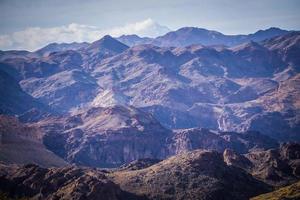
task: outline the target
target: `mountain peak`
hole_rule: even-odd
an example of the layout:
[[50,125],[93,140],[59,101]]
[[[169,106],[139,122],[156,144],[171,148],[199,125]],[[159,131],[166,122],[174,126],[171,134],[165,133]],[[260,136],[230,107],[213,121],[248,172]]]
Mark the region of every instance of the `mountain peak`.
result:
[[110,41],[116,40],[114,38],[109,35],[106,35],[104,36],[99,40],[105,41],[106,40],[112,40]]
[[129,48],[128,46],[115,39],[109,35],[105,35],[105,36],[101,38],[101,39],[94,42],[86,48],[88,52],[98,53],[102,52],[103,54],[106,50],[106,52],[115,53],[120,53]]

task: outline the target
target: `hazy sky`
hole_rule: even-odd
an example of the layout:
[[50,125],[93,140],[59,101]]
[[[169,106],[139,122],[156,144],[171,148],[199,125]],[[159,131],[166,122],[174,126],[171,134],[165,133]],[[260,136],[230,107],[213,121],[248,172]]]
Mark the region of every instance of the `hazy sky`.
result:
[[[122,33],[128,34],[137,32],[136,33],[153,36],[163,33],[169,29],[174,30],[184,26],[195,26],[219,31],[228,34],[233,34],[248,33],[274,26],[286,29],[300,30],[300,0],[187,0],[122,0],[97,0],[0,0],[0,49],[19,48],[24,48],[33,49],[58,37],[58,42],[66,41],[67,42],[71,39],[79,41],[86,39],[91,41],[96,34],[111,33],[112,28],[116,36]],[[51,35],[46,35],[47,40],[43,41],[41,38],[29,45],[24,43],[22,35],[37,37],[41,34],[47,34],[48,31]],[[65,33],[71,31],[75,32],[79,26],[83,36],[88,31],[94,31],[94,36],[90,36],[85,38],[78,34],[73,38]],[[65,34],[64,38],[53,34]],[[144,23],[144,25],[137,24],[135,23]],[[152,32],[153,27],[156,31]]]

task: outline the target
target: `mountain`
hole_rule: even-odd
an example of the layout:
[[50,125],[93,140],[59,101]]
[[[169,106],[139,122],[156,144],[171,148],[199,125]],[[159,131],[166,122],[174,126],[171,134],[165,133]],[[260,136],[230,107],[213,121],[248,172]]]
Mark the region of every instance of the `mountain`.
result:
[[0,115],[0,159],[1,163],[10,164],[27,164],[32,163],[37,164],[41,166],[48,167],[55,167],[66,166],[67,164],[63,159],[57,156],[50,151],[46,149],[42,142],[42,132],[34,127],[25,125],[19,122],[15,117],[11,117]]
[[[35,52],[19,51],[0,51],[0,106],[1,110],[0,123],[0,198],[6,195],[10,198],[57,199],[247,199],[295,182],[299,180],[299,143],[281,143],[300,141],[300,115],[299,32],[288,32],[274,28],[247,35],[228,36],[218,32],[203,29],[186,27],[154,39],[122,36],[122,40],[129,42],[131,47],[109,36],[105,36],[99,40],[79,48],[56,46],[57,50],[39,54]],[[144,45],[144,39],[152,41]]]
[[119,37],[116,38],[116,39],[124,44],[125,44],[130,47],[142,44],[152,43],[150,42],[154,39],[153,38],[145,37],[138,37],[140,36],[133,34],[135,35],[123,35]]
[[[195,45],[183,48],[156,47],[152,45],[145,45],[135,46],[117,55],[107,59],[97,66],[93,74],[103,88],[116,88],[120,96],[126,96],[127,104],[135,106],[153,114],[163,125],[169,128],[178,128],[203,127],[228,131],[235,131],[242,132],[248,130],[257,130],[270,136],[282,140],[297,139],[297,131],[298,127],[297,116],[299,107],[296,100],[299,95],[296,85],[298,78],[295,66],[291,66],[280,56],[266,45],[251,42],[235,47],[221,50]],[[274,128],[266,125],[271,121],[276,121]],[[293,105],[283,102],[291,98]],[[281,100],[277,103],[270,103],[276,101],[280,95]],[[288,133],[291,138],[287,138],[283,133]]]
[[73,43],[53,43],[49,44],[42,48],[34,52],[37,54],[41,56],[46,56],[50,54],[51,53],[55,52],[59,52],[69,50],[80,50],[78,49],[86,47],[90,44],[86,42],[79,43],[75,42],[71,42]]
[[[244,132],[248,130],[256,130],[271,137],[282,141],[299,140],[298,132],[299,128],[299,106],[297,100],[299,96],[298,82],[299,80],[297,54],[298,39],[299,32],[292,32],[260,43],[254,42],[248,42],[229,48],[217,46],[208,47],[201,45],[193,45],[185,47],[158,47],[150,44],[128,47],[110,36],[106,36],[84,48],[51,53],[47,56],[41,57],[17,56],[14,60],[13,56],[2,61],[2,68],[19,82],[23,90],[35,97],[55,110],[66,113],[87,105],[102,106],[122,105],[136,107],[153,115],[163,126],[173,129],[200,127],[225,131]],[[278,47],[274,44],[278,41]]]
[[[172,31],[162,36],[160,36],[152,40],[151,44],[159,46],[166,46],[183,47],[195,44],[200,44],[208,46],[215,45],[220,45],[233,46],[252,41],[259,42],[276,36],[280,36],[289,33],[289,31],[284,30],[277,28],[271,28],[264,30],[260,30],[252,34],[246,35],[226,35],[219,32],[195,27],[186,27],[175,30],[177,31]],[[149,41],[144,41],[147,42]]]
[[194,27],[184,27],[174,31],[169,32],[164,35],[156,37],[157,38],[140,37],[136,35],[123,35],[117,38],[116,39],[130,47],[143,44],[152,44],[157,46],[166,47],[166,46],[173,47],[184,47],[192,45],[199,44],[207,46],[233,46],[252,41],[258,42],[278,36],[281,36],[289,33],[291,31],[283,30],[278,28],[272,27],[264,30],[260,30],[254,33],[246,35],[226,35],[219,32],[202,28]]
[[128,46],[122,43],[108,35],[107,35],[96,41],[92,43],[86,47],[80,50],[84,60],[83,67],[88,70],[93,69],[103,60],[106,58],[116,55],[124,51],[129,48]]

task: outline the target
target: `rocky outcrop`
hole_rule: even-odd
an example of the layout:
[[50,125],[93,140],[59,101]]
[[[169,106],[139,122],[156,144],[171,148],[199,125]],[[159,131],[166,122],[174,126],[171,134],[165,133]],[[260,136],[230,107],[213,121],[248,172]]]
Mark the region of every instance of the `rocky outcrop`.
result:
[[121,166],[120,166],[118,170],[130,171],[131,170],[138,170],[146,168],[151,166],[161,161],[162,160],[156,159],[147,158],[143,159],[139,159],[131,162],[127,164],[125,164]]
[[243,169],[250,173],[255,177],[269,184],[276,186],[284,186],[292,183],[300,179],[300,174],[300,159],[299,155],[300,149],[300,144],[296,143],[285,143],[280,146],[280,148],[263,151],[254,151],[244,155],[240,155],[230,150],[226,150],[223,155],[225,160],[227,164],[242,168]]
[[226,149],[223,153],[223,157],[224,161],[227,165],[229,165],[241,168],[247,170],[245,171],[249,171],[253,166],[253,165],[250,160],[245,157],[246,156],[241,155],[230,149]]

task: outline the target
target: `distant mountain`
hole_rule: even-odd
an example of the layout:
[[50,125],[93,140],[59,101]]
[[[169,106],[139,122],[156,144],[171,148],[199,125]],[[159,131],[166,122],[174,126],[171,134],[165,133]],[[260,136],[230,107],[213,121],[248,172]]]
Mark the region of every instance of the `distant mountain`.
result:
[[289,31],[278,29],[280,28],[271,28],[264,30],[260,30],[255,33],[247,35],[225,35],[219,32],[205,29],[201,28],[191,27],[185,27],[174,31],[170,32],[162,36],[155,38],[152,42],[152,44],[160,46],[175,46],[179,47],[188,46],[194,44],[200,44],[208,46],[213,45],[220,45],[222,44],[228,46],[232,46],[251,41],[259,42],[260,41],[277,36],[283,35],[288,33]]
[[252,41],[259,42],[276,36],[280,36],[289,33],[289,31],[273,27],[265,30],[260,30],[254,33],[246,35],[226,35],[216,31],[208,30],[203,28],[191,27],[184,27],[174,31],[169,32],[164,35],[153,38],[142,38],[136,35],[124,35],[120,37],[116,38],[121,42],[129,46],[133,46],[143,44],[152,44],[157,46],[166,47],[166,46],[173,47],[183,47],[191,45],[199,44],[207,46],[220,45],[233,46]]
[[137,35],[122,35],[122,36],[115,38],[119,41],[131,47],[132,46],[143,44],[152,43],[150,42],[154,39],[153,38],[145,37],[140,37]]
[[75,42],[71,42],[73,43],[53,43],[49,44],[46,46],[34,52],[35,53],[41,56],[46,56],[50,54],[51,53],[55,52],[59,52],[69,50],[80,50],[78,49],[86,47],[90,44],[86,42],[79,43]]

